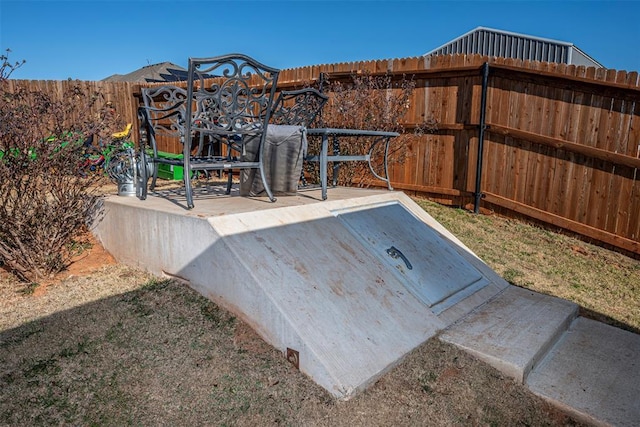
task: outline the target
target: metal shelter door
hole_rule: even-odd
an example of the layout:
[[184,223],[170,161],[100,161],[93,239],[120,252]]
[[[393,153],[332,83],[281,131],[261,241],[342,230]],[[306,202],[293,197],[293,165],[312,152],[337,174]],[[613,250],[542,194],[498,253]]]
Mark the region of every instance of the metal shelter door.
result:
[[378,205],[356,210],[335,211],[334,213],[352,233],[382,261],[392,267],[395,273],[410,293],[427,306],[432,307],[450,298],[448,306],[465,296],[481,288],[490,282],[454,248],[453,244],[398,203]]

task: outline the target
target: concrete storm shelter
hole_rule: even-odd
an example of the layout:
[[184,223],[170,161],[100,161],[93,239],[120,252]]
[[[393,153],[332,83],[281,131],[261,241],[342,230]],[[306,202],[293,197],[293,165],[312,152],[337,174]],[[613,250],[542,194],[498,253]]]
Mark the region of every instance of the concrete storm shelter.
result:
[[198,189],[196,208],[184,209],[184,194],[156,192],[143,202],[134,197],[108,197],[94,233],[118,261],[143,268],[159,276],[178,279],[246,321],[264,340],[281,351],[288,360],[338,399],[348,399],[367,387],[402,360],[405,355],[439,333],[440,339],[455,345],[500,370],[535,393],[585,422],[606,425],[637,425],[640,415],[639,335],[578,316],[577,304],[510,285],[414,202],[401,192],[342,188],[332,188],[328,200],[322,201],[320,190],[306,191],[270,203],[267,199],[237,197],[237,189],[228,197],[223,186]]
[[162,197],[151,197],[144,202],[132,197],[112,197],[105,202],[104,216],[95,231],[105,247],[120,261],[147,269],[156,275],[181,279],[202,294],[231,311],[249,324],[269,343],[278,349],[303,372],[338,398],[348,398],[374,381],[409,352],[504,289],[508,284],[483,263],[404,193],[372,190],[334,189],[329,200],[321,201],[307,193],[280,198],[274,203],[258,199],[210,195],[208,200],[200,200],[195,209],[187,210]]

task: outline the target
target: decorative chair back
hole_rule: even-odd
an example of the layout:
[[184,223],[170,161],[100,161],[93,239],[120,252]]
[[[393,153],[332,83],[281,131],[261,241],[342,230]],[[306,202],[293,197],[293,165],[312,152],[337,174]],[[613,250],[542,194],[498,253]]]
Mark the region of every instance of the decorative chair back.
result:
[[274,109],[271,122],[275,124],[279,124],[296,125],[308,127],[313,123],[320,114],[323,107],[328,100],[328,96],[323,94],[314,88],[305,88],[300,90],[288,91],[281,91],[274,105]]
[[187,94],[187,90],[176,86],[165,85],[146,88],[142,88],[142,98],[148,126],[150,133],[150,137],[160,136],[175,137],[180,138],[181,142],[184,142],[185,127],[186,123]]
[[[271,113],[279,73],[278,69],[269,67],[243,54],[230,54],[209,58],[190,58],[188,67],[187,98],[195,101],[186,105],[186,116],[192,118],[186,122],[185,135],[189,138],[198,133],[206,135],[228,146],[226,158],[213,161],[200,162],[196,159],[189,159],[189,149],[184,146],[185,166],[185,182],[188,208],[193,207],[190,178],[186,171],[203,170],[260,169],[260,175],[270,200],[275,201],[267,183],[264,172],[262,150]],[[258,144],[257,158],[246,158],[246,144]],[[231,155],[233,150],[238,155]]]
[[[158,173],[158,164],[168,164],[174,166],[182,166],[182,160],[176,157],[170,158],[159,158],[157,137],[177,138],[184,145],[185,136],[187,93],[186,89],[170,85],[147,87],[141,90],[143,106],[139,108],[138,113],[140,124],[140,152],[139,157],[144,164],[151,164],[152,178],[150,189],[155,189]],[[147,184],[149,172],[145,167],[140,174],[143,187],[139,197],[144,200],[147,195]]]
[[[279,71],[261,64],[246,55],[232,54],[213,58],[189,60],[188,85],[189,94],[195,101],[196,112],[191,123],[191,130],[203,129],[221,135],[255,135],[264,131],[263,127],[270,117]],[[192,110],[187,107],[187,113],[194,114]]]

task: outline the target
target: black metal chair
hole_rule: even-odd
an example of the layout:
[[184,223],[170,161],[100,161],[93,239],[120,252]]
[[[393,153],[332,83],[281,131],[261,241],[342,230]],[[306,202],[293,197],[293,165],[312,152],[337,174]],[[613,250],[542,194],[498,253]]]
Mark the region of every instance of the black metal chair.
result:
[[[258,169],[262,183],[270,200],[275,201],[265,175],[262,152],[268,123],[271,115],[279,70],[264,65],[250,57],[240,54],[230,54],[209,58],[189,58],[187,98],[194,101],[186,103],[186,117],[191,119],[186,121],[184,134],[187,142],[183,146],[184,182],[188,208],[194,208],[191,175],[196,171],[229,171],[229,191],[232,177],[231,170]],[[194,156],[191,152],[191,142],[196,135],[207,136],[222,144],[226,152],[218,156],[211,156],[200,151]],[[250,144],[257,145],[257,159],[247,155],[246,147]]]
[[[161,136],[179,139],[182,145],[185,140],[185,134],[187,98],[187,90],[182,88],[170,85],[145,88],[141,89],[143,106],[139,108],[138,114],[140,122],[140,158],[144,164],[153,163],[153,175],[150,187],[151,191],[155,188],[158,172],[158,164],[164,164],[182,167],[184,162],[179,156],[165,157],[159,157],[156,137]],[[147,172],[145,168],[141,171],[143,187],[139,197],[144,200],[148,194],[146,184],[148,180]]]

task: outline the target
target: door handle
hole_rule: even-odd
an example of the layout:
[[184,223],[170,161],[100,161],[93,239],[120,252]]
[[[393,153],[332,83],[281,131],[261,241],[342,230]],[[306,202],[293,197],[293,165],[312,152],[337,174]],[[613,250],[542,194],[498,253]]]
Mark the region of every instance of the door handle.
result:
[[391,248],[386,249],[387,254],[391,257],[395,259],[399,258],[403,260],[407,268],[410,270],[412,269],[412,265],[411,264],[405,255],[398,249],[394,246],[389,247]]

